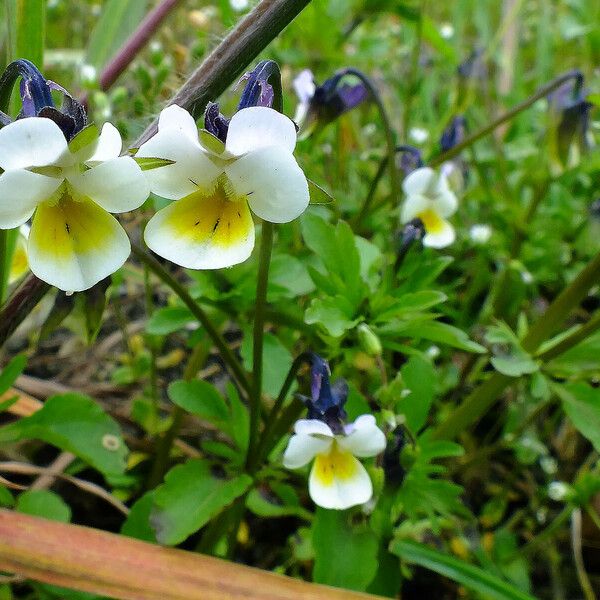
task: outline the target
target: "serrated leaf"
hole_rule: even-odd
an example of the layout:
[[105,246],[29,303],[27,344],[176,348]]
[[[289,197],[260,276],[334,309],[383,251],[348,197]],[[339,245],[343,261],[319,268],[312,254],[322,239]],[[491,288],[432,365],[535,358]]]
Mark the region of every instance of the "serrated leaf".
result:
[[205,525],[208,521],[245,492],[252,485],[252,478],[245,474],[229,479],[222,479],[214,476],[209,462],[201,459],[194,459],[175,467],[165,476],[165,483],[156,489],[150,519],[158,541],[163,544],[172,545],[179,544]]
[[166,166],[173,164],[175,161],[167,159],[151,157],[141,157],[133,156],[134,161],[136,162],[142,171],[147,171]]
[[330,204],[334,202],[334,198],[325,190],[320,186],[311,180],[307,178],[309,191],[310,200],[310,204],[315,205],[325,205]]
[[0,442],[10,442],[26,439],[39,439],[66,451],[71,452],[101,472],[106,475],[119,475],[125,472],[125,458],[128,451],[121,434],[118,424],[109,416],[90,398],[80,394],[71,393],[53,396],[47,400],[42,408],[32,415],[0,428]]

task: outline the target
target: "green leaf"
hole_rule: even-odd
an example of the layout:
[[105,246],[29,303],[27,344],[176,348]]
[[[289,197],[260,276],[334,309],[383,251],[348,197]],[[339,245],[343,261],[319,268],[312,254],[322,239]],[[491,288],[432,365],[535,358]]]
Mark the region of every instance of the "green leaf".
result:
[[103,10],[100,18],[91,32],[85,62],[99,69],[103,68],[123,43],[136,28],[146,14],[147,6],[147,0],[106,0]]
[[182,307],[174,306],[161,308],[155,311],[151,316],[146,326],[147,333],[154,335],[166,335],[183,329],[190,323],[195,322],[195,319],[187,307]]
[[255,488],[248,494],[247,505],[248,509],[258,516],[268,518],[273,518],[289,516],[296,516],[309,521],[312,519],[312,514],[301,506],[299,499],[293,487],[283,484],[273,483],[270,490]]
[[155,490],[152,490],[141,497],[133,504],[127,517],[121,528],[121,534],[130,537],[153,543],[156,543],[156,535],[150,523],[150,517],[152,509],[154,505]]
[[248,410],[246,406],[242,401],[236,388],[230,381],[226,386],[227,398],[228,396],[231,412],[231,434],[238,448],[243,452],[247,451],[249,439],[249,429],[250,419]]
[[494,325],[490,326],[486,334],[486,339],[488,343],[500,346],[493,349],[495,356],[490,360],[496,370],[505,375],[513,377],[518,377],[524,374],[529,374],[538,370],[538,365],[532,358],[522,347],[519,339],[515,334],[504,322],[499,321]]
[[404,384],[410,393],[399,400],[396,410],[404,414],[406,418],[406,424],[413,434],[418,433],[425,423],[436,392],[437,382],[437,374],[431,363],[418,355],[413,355],[401,369],[401,373]]
[[[600,355],[600,331],[591,336],[551,361],[544,366],[544,369],[559,377],[569,377],[588,378],[600,376],[600,361],[597,360]],[[573,333],[576,328],[571,328],[567,333]],[[541,352],[549,348],[544,346],[541,350]],[[561,336],[556,336],[557,343]]]
[[426,339],[431,341],[448,345],[468,352],[479,353],[486,353],[486,348],[469,339],[465,332],[455,327],[448,324],[436,321],[423,322],[404,324],[399,327],[393,329],[395,336],[399,335],[419,339]]
[[68,145],[71,153],[75,153],[96,141],[100,134],[99,128],[93,123],[91,123],[78,132],[71,140]]
[[392,301],[379,312],[376,317],[376,322],[385,322],[411,313],[424,311],[447,300],[447,296],[441,292],[433,290],[424,290],[412,293],[405,293],[399,298]]
[[594,388],[583,382],[577,382],[560,385],[554,385],[553,388],[561,400],[563,408],[570,419],[579,432],[591,442],[596,450],[600,452],[600,389]]
[[209,150],[218,154],[222,154],[225,149],[225,144],[221,140],[211,133],[205,129],[199,129],[199,140],[202,146]]
[[376,535],[364,526],[355,528],[350,522],[350,513],[346,511],[329,510],[318,508],[315,517],[312,530],[315,559],[313,571],[313,582],[360,591],[364,591],[375,576],[377,570],[378,540]]
[[133,156],[134,161],[138,164],[142,171],[147,171],[166,166],[174,164],[175,161],[167,159],[158,158],[150,157],[141,157]]
[[326,191],[320,186],[311,180],[307,179],[308,183],[310,200],[310,204],[317,205],[325,205],[330,204],[334,202],[334,198]]
[[46,2],[41,1],[7,0],[6,5],[9,39],[9,61],[15,60],[19,58],[25,58],[31,61],[41,69],[43,65],[45,42],[45,18]]
[[11,359],[8,364],[4,367],[0,373],[0,395],[4,394],[14,383],[17,378],[23,371],[28,360],[24,354],[20,354]]
[[497,600],[536,600],[533,596],[521,591],[498,577],[489,573],[478,567],[471,565],[453,557],[437,551],[417,542],[404,540],[396,540],[391,543],[390,551],[408,562],[414,563],[451,579],[486,598]]
[[71,452],[107,476],[123,474],[125,470],[125,458],[128,451],[123,440],[118,424],[109,416],[89,397],[74,392],[50,397],[41,409],[29,417],[21,419],[0,429],[0,442],[12,442],[24,439],[39,439],[66,451]]
[[345,332],[354,328],[361,320],[352,318],[352,308],[346,298],[340,295],[323,298],[313,298],[309,306],[306,310],[304,319],[307,324],[320,324],[328,334],[334,338],[341,337]]
[[170,384],[168,388],[168,396],[174,403],[189,412],[201,418],[214,424],[220,428],[230,420],[230,412],[226,403],[220,394],[213,385],[205,381],[198,380],[188,381],[180,380]]
[[278,254],[272,258],[270,269],[269,280],[268,301],[271,302],[277,301],[283,298],[295,298],[309,293],[315,290],[315,285],[312,280],[305,265],[299,259],[287,254]]
[[0,507],[10,507],[8,508],[14,507],[15,501],[10,491],[4,486],[0,485]]
[[217,478],[211,471],[211,464],[204,460],[195,459],[173,468],[165,477],[165,483],[156,489],[150,520],[155,531],[157,540],[162,544],[173,545],[179,544],[202,527],[212,518],[246,491],[252,485],[252,478],[244,474],[231,479]]
[[52,520],[66,523],[70,522],[71,516],[71,509],[58,495],[48,490],[28,490],[19,495],[15,509],[19,512]]
[[[277,396],[293,362],[293,358],[290,352],[279,340],[276,336],[266,333],[263,339],[263,390],[268,396],[275,397]],[[245,369],[250,372],[252,371],[253,356],[252,345],[252,336],[246,335],[243,339],[241,349],[241,353]]]

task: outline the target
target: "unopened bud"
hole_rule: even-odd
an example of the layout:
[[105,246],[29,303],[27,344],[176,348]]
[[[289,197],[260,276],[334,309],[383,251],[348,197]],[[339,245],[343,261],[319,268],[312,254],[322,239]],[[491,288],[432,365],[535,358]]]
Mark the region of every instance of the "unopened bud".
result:
[[366,323],[360,323],[357,328],[357,333],[359,342],[361,349],[371,356],[380,356],[382,353],[382,347],[380,339],[378,337]]

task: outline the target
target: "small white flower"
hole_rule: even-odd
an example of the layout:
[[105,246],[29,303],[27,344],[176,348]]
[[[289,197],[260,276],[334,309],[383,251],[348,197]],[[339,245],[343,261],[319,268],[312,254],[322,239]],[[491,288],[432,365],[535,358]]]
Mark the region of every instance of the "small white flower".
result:
[[293,156],[296,140],[296,128],[291,120],[273,109],[265,107],[251,107],[240,110],[231,119],[224,146],[214,137],[210,148],[201,145],[195,121],[188,112],[173,104],[161,112],[157,134],[141,147],[137,155],[141,157],[156,157],[173,160],[173,164],[145,172],[155,194],[177,201],[159,211],[149,222],[145,232],[146,243],[154,252],[179,265],[194,269],[214,269],[226,267],[242,262],[251,255],[255,239],[254,226],[250,210],[260,218],[275,223],[290,222],[304,212],[310,202],[307,179]]
[[455,239],[455,232],[453,226],[446,220],[457,210],[457,198],[450,188],[445,176],[428,167],[424,167],[415,170],[406,177],[403,183],[403,190],[407,197],[403,205],[401,213],[402,223],[406,223],[418,217],[423,223],[426,234],[423,239],[423,245],[435,248],[442,248],[451,244]]
[[20,226],[10,266],[8,281],[10,285],[20,279],[29,270],[29,265],[27,255],[27,245],[30,229],[28,225],[25,224]]
[[418,127],[412,127],[409,132],[409,137],[416,143],[422,143],[426,141],[429,137],[429,133],[426,129]]
[[375,456],[383,451],[386,443],[384,434],[376,425],[375,418],[371,415],[362,415],[352,424],[346,425],[342,434],[334,434],[330,427],[322,421],[313,419],[296,421],[294,432],[284,453],[283,463],[286,468],[295,469],[303,467],[314,460],[309,479],[309,493],[315,503],[324,508],[341,510],[368,502],[373,494],[372,482],[366,470],[356,457],[362,458]]
[[247,9],[249,5],[249,0],[230,0],[230,5],[232,9],[238,12],[239,12],[243,11]]
[[37,277],[65,291],[81,291],[89,288],[121,267],[130,253],[130,243],[125,231],[109,213],[127,212],[139,207],[149,195],[149,189],[141,169],[131,157],[119,156],[122,145],[121,138],[115,127],[108,123],[104,125],[100,138],[72,152],[62,132],[55,122],[47,118],[33,117],[18,120],[0,129],[0,168],[5,170],[0,176],[0,228],[9,229],[22,225],[33,216],[27,251],[30,268]]
[[558,502],[566,500],[569,495],[571,491],[571,487],[567,483],[560,481],[552,481],[548,486],[548,494],[549,498],[553,500]]
[[80,68],[80,77],[83,83],[90,85],[96,82],[97,78],[97,69],[93,65],[87,64],[82,64]]
[[484,245],[488,242],[492,234],[492,230],[490,226],[486,224],[475,224],[470,228],[469,235],[472,241],[476,244]]
[[316,90],[316,86],[313,73],[310,69],[304,69],[293,80],[292,85],[299,101],[295,111],[294,121],[299,124],[304,120],[308,111],[312,99]]
[[440,28],[440,33],[441,37],[445,39],[449,39],[453,37],[455,31],[453,25],[449,23],[443,23]]

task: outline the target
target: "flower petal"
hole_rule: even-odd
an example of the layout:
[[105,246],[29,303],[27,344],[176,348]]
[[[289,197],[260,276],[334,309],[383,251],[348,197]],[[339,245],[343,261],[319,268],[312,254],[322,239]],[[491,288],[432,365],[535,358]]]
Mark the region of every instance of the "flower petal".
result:
[[143,204],[150,192],[149,185],[140,167],[131,157],[123,156],[102,163],[80,174],[68,177],[70,183],[83,195],[90,198],[105,210],[114,213],[119,213],[134,210]]
[[411,194],[405,200],[401,210],[401,219],[402,223],[407,223],[416,217],[430,208],[431,202],[429,198],[419,194]]
[[140,148],[136,156],[161,158],[176,161],[173,164],[146,171],[144,176],[148,179],[152,192],[169,199],[177,199],[182,198],[196,191],[198,187],[207,187],[222,172],[222,168],[216,166],[201,147],[197,139],[193,140],[174,127],[162,129],[144,144]]
[[292,84],[294,90],[301,104],[308,104],[314,95],[316,88],[313,72],[309,69],[304,69],[293,79]]
[[81,291],[91,287],[117,270],[124,264],[130,252],[130,244],[126,233],[114,217],[89,200],[75,201],[69,195],[64,195],[57,204],[43,203],[37,207],[29,238],[28,252],[30,268],[37,277],[65,291]]
[[428,195],[427,191],[431,189],[432,184],[434,184],[435,180],[438,176],[432,168],[428,167],[423,167],[414,170],[405,178],[402,184],[402,188],[406,195],[412,195],[416,194],[423,195]]
[[85,162],[101,162],[110,160],[119,157],[122,149],[122,141],[121,136],[117,128],[107,121],[103,126],[100,135],[97,140],[95,149],[93,153]]
[[158,126],[159,130],[174,129],[183,134],[194,142],[198,142],[198,129],[195,120],[189,112],[183,108],[177,105],[170,105],[161,111],[159,118],[159,122]]
[[294,428],[295,433],[301,435],[318,435],[330,437],[335,437],[330,427],[322,421],[315,419],[301,419],[296,421]]
[[334,445],[329,453],[317,455],[309,477],[309,492],[311,497],[316,504],[324,508],[343,510],[369,501],[373,493],[372,482],[364,466],[349,452],[341,451]]
[[366,414],[358,417],[352,425],[348,426],[350,432],[346,437],[338,438],[338,443],[341,448],[350,452],[355,456],[360,457],[368,457],[375,456],[383,451],[386,445],[385,434],[377,427],[375,419],[372,415]]
[[308,206],[310,200],[307,180],[292,154],[279,148],[272,147],[259,150],[249,153],[227,166],[227,173],[234,187],[237,194],[247,196],[250,207],[257,216],[274,223],[285,223],[291,221],[304,212]]
[[9,271],[9,276],[8,281],[10,285],[19,279],[28,271],[29,267],[27,253],[27,244],[29,232],[29,227],[25,224],[20,226]]
[[294,469],[302,467],[309,463],[318,454],[328,453],[329,447],[334,441],[331,439],[324,439],[315,437],[308,435],[301,434],[292,436],[284,453],[283,460],[283,465],[287,468]]
[[6,171],[21,168],[46,166],[56,164],[69,153],[66,139],[57,124],[46,118],[33,117],[17,120],[0,129],[0,167]]
[[62,184],[62,179],[54,178],[20,169],[5,172],[0,177],[0,229],[7,229],[16,227],[26,222],[32,215],[38,203],[49,198],[58,188]]
[[450,216],[456,212],[458,204],[457,196],[446,185],[444,190],[443,188],[434,199],[433,206],[440,216],[445,218]]
[[246,201],[233,202],[217,195],[209,196],[199,190],[192,194],[167,206],[156,214],[149,222],[145,231],[145,239],[147,244],[154,252],[176,264],[193,269],[214,269],[226,267],[242,262],[249,257],[254,246],[255,235],[253,221]]
[[447,220],[441,219],[441,226],[434,231],[428,231],[423,238],[423,245],[428,247],[437,248],[437,249],[446,247],[453,243],[455,239],[455,231],[452,225]]
[[268,147],[275,147],[286,150],[291,153],[295,147],[297,135],[294,123],[286,116],[268,107],[249,107],[236,112],[230,121],[226,140],[226,150],[233,155],[240,156],[248,152]]

